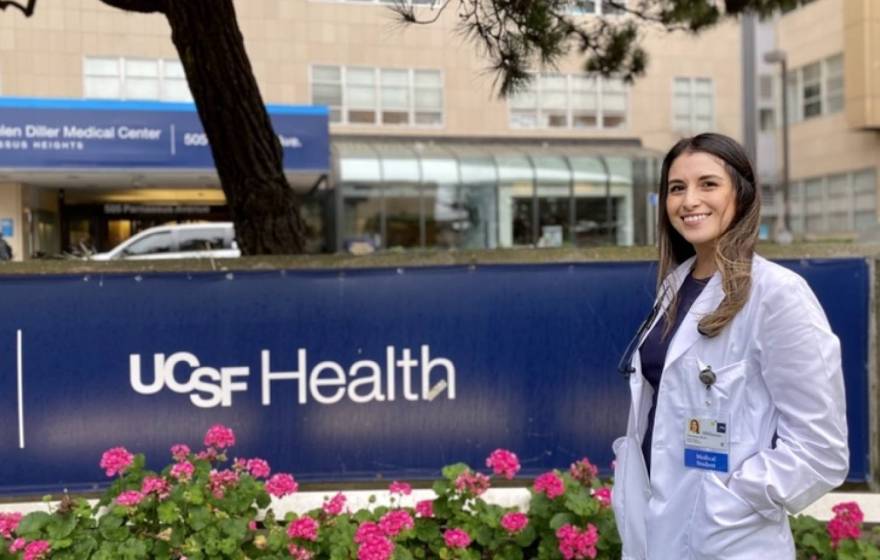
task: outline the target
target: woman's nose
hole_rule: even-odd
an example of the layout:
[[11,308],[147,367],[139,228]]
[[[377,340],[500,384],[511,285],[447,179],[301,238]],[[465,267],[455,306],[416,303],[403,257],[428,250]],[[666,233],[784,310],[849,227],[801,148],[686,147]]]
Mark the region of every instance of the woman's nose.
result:
[[696,207],[700,203],[698,190],[693,188],[689,187],[685,189],[684,196],[682,203],[685,208],[691,208]]

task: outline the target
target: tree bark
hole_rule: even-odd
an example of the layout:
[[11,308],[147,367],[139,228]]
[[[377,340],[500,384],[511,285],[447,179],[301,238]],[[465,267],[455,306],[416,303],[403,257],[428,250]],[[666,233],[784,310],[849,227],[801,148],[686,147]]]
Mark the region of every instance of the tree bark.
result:
[[299,197],[293,192],[283,172],[283,151],[266,110],[246,52],[232,0],[100,0],[106,4],[126,10],[142,12],[163,12],[170,24],[173,42],[179,54],[195,104],[210,145],[218,174],[230,209],[242,254],[295,254],[303,252],[305,228],[300,213]]

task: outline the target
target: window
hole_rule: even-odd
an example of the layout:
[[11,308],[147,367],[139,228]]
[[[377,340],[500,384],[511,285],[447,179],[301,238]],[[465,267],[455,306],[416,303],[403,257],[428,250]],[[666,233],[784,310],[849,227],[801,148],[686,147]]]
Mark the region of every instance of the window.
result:
[[842,55],[838,55],[824,60],[824,77],[827,114],[843,111],[844,101],[844,93],[843,62]]
[[85,98],[137,100],[187,101],[192,101],[181,62],[177,60],[108,57],[88,57],[84,60],[83,71],[84,80],[83,93]]
[[622,80],[591,75],[541,74],[535,76],[526,88],[509,98],[510,126],[514,128],[570,129],[593,128],[619,128],[625,126],[628,102],[626,86]]
[[814,63],[806,66],[802,70],[802,78],[801,89],[803,112],[804,119],[816,116],[821,115],[822,111],[821,67],[820,63]]
[[343,98],[342,87],[341,68],[337,66],[314,66],[312,69],[312,103],[320,105],[325,105],[329,108],[330,114],[330,122],[342,122],[342,112]]
[[815,62],[790,72],[787,79],[789,114],[789,121],[793,123],[799,121],[824,115],[840,112],[844,109],[844,86],[843,63],[842,55],[836,55],[820,61]]
[[347,106],[347,119],[349,123],[368,124],[374,124],[376,120],[376,113],[377,101],[375,68],[348,68],[346,74],[346,82],[344,90],[344,94]]
[[759,125],[761,131],[767,131],[775,129],[775,111],[771,108],[761,108],[759,111]]
[[84,96],[88,98],[104,98],[117,99],[122,97],[120,61],[118,58],[86,58],[84,66]]
[[875,171],[872,169],[853,174],[854,208],[854,230],[859,231],[874,228],[878,222],[876,202],[876,180]]
[[232,248],[232,230],[220,228],[208,228],[204,229],[182,229],[178,231],[179,252],[192,252],[212,250],[227,249]]
[[160,96],[161,99],[171,101],[192,101],[192,97],[190,92],[183,67],[181,62],[177,60],[163,60],[161,65],[162,71],[162,79],[161,83],[162,89]]
[[145,255],[152,254],[167,253],[172,251],[172,245],[173,241],[171,232],[159,232],[145,237],[133,243],[124,249],[123,252],[126,255]]
[[714,125],[714,97],[712,80],[708,78],[698,78],[678,77],[673,80],[673,126],[675,130],[691,133],[711,130]]
[[625,8],[628,0],[572,0],[570,3],[569,13],[576,15],[619,15],[625,13]]
[[774,97],[774,76],[764,74],[759,76],[759,99],[766,101],[773,101]]
[[329,106],[331,123],[358,124],[379,124],[391,126],[443,126],[443,87],[442,76],[439,71],[384,68],[314,65],[311,70],[312,103]]

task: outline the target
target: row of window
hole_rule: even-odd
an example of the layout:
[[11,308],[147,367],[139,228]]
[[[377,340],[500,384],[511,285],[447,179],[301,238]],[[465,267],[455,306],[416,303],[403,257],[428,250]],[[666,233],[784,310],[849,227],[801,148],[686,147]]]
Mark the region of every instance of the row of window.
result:
[[84,62],[84,96],[88,98],[105,99],[178,101],[193,101],[188,87],[183,67],[179,60],[112,57],[87,57]]
[[443,80],[441,71],[319,65],[311,68],[312,103],[330,107],[330,123],[426,126],[443,126]]
[[527,88],[511,97],[509,101],[510,115],[510,126],[516,128],[566,128],[570,129],[593,128],[619,128],[625,125],[627,109],[627,91],[624,83],[620,80],[587,75],[542,74],[533,79]]
[[[812,178],[792,183],[789,194],[790,223],[793,233],[814,235],[856,232],[862,231],[875,227],[878,223],[877,212],[876,175],[875,170],[870,169],[855,172]],[[765,189],[762,204],[765,216],[776,216],[783,199],[771,189]]]
[[[312,103],[329,106],[331,123],[427,127],[441,127],[444,123],[444,88],[442,72],[434,70],[317,65],[311,67]],[[621,80],[589,75],[557,74],[540,74],[535,77],[527,88],[509,99],[509,124],[514,128],[551,129],[613,129],[625,126],[628,106],[627,88]],[[87,57],[84,64],[84,94],[87,98],[137,100],[192,101],[181,63],[177,60],[110,57]],[[714,118],[714,94],[711,78],[674,78],[673,97],[673,121],[676,131],[712,130]]]

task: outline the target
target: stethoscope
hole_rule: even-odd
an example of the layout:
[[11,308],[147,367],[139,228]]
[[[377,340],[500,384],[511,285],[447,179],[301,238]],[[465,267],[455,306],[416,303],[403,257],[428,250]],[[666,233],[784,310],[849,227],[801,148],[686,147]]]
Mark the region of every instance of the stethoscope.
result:
[[[634,336],[628,344],[617,366],[618,372],[622,375],[627,378],[636,371],[632,364],[634,353],[640,345],[644,336],[647,331],[654,323],[661,309],[669,290],[668,284],[662,294],[657,300],[649,315],[642,323]],[[706,387],[708,391],[716,381],[717,377],[710,365],[701,363],[698,378]],[[705,334],[701,330],[700,334]]]

